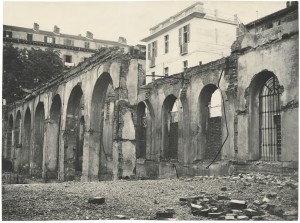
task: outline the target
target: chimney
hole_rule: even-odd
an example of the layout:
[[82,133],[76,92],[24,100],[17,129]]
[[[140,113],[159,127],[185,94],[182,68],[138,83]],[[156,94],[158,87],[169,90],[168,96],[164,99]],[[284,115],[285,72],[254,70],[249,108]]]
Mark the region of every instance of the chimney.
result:
[[91,39],[93,39],[93,33],[89,31],[87,31],[86,34],[86,38]]
[[56,34],[60,34],[60,28],[56,25],[55,24],[53,32]]
[[123,44],[127,44],[127,41],[125,37],[121,37],[121,35],[118,40],[119,43]]
[[32,28],[36,31],[39,31],[39,24],[38,23],[34,23],[34,27]]

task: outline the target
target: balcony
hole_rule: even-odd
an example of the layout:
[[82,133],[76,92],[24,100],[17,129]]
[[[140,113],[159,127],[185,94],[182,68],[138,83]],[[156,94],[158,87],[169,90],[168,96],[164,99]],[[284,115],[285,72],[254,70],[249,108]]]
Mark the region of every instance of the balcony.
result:
[[150,68],[155,67],[155,57],[151,57],[153,58],[150,58],[150,65],[149,66]]
[[184,44],[180,45],[180,54],[183,55],[188,53],[188,44],[186,43],[182,43]]

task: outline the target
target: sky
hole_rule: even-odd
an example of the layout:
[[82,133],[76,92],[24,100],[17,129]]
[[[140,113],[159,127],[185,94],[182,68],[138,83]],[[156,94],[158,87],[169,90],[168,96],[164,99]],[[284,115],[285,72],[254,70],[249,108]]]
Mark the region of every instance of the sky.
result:
[[[197,1],[96,1],[90,2],[76,1],[78,2],[70,1],[65,2],[53,1],[43,2],[9,1],[5,0],[3,4],[3,24],[23,27],[32,28],[34,22],[38,23],[41,30],[53,31],[54,24],[59,27],[61,33],[77,35],[82,33],[85,37],[86,31],[90,31],[94,34],[94,38],[108,40],[117,41],[119,36],[126,37],[128,45],[144,44],[140,40],[146,37],[150,34],[149,29],[159,23],[180,11],[196,2]],[[283,1],[268,2],[240,1],[229,2],[225,1],[219,2],[215,1],[202,1],[204,4],[204,8],[212,10],[217,9],[219,13],[232,18],[234,14],[237,14],[238,18],[245,24],[281,9],[285,8],[286,3]]]

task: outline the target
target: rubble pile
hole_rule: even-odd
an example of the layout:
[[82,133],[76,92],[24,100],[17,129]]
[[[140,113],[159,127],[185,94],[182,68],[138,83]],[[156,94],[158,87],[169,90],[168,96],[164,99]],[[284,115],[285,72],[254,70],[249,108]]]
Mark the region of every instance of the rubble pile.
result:
[[[298,183],[296,179],[292,179],[292,177],[286,177],[270,175],[254,174],[240,174],[226,177],[200,176],[189,179],[185,179],[181,178],[181,180],[188,181],[198,181],[213,180],[217,182],[224,179],[229,182],[236,182],[236,188],[222,186],[218,194],[213,194],[206,191],[200,191],[198,195],[194,196],[180,197],[179,200],[180,205],[190,207],[191,214],[195,216],[201,216],[209,219],[218,220],[298,220],[298,213],[297,209],[298,205]],[[262,188],[269,187],[270,190],[274,189],[278,190],[288,187],[293,190],[295,190],[295,195],[294,202],[292,201],[289,210],[284,210],[280,204],[285,202],[284,195],[278,196],[277,192],[263,192],[257,200],[255,193],[252,200],[250,196],[247,200],[240,199],[240,197],[246,197],[237,195],[242,193],[246,188],[254,184],[261,185]]]

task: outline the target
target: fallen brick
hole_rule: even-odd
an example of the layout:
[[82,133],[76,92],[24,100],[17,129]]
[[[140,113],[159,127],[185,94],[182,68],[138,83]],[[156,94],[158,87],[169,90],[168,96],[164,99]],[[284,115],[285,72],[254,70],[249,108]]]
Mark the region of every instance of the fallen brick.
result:
[[264,217],[262,216],[253,216],[252,219],[252,220],[256,221],[254,220],[264,220]]
[[225,220],[235,220],[235,217],[234,216],[230,216],[226,215],[225,218]]
[[217,199],[220,200],[230,200],[230,198],[228,196],[224,195],[218,195]]
[[173,218],[173,213],[171,213],[167,211],[160,211],[156,212],[156,218],[159,219]]
[[226,187],[222,187],[221,190],[222,191],[226,191],[228,189]]
[[204,210],[196,211],[192,211],[193,215],[197,215],[205,217],[208,217],[208,213],[210,212],[210,209],[202,209]]
[[203,206],[195,204],[192,204],[191,202],[191,207],[192,211],[195,210],[199,210],[203,209]]
[[251,217],[259,215],[259,213],[255,210],[248,208],[249,209],[244,209],[243,211],[246,216]]
[[266,197],[264,197],[262,201],[265,203],[269,203],[271,201]]
[[229,207],[233,209],[243,209],[247,208],[246,201],[240,200],[230,200]]
[[213,218],[217,218],[221,215],[223,214],[219,212],[216,213],[208,213],[208,217]]
[[126,219],[126,216],[124,215],[116,215],[114,216],[118,219]]
[[249,217],[247,216],[237,216],[237,219],[240,220],[249,220]]
[[277,193],[273,192],[274,193],[270,193],[265,196],[270,199],[271,198],[276,198],[277,197]]
[[94,198],[89,198],[88,203],[95,204],[104,204],[105,202],[105,198],[103,197],[92,197]]

